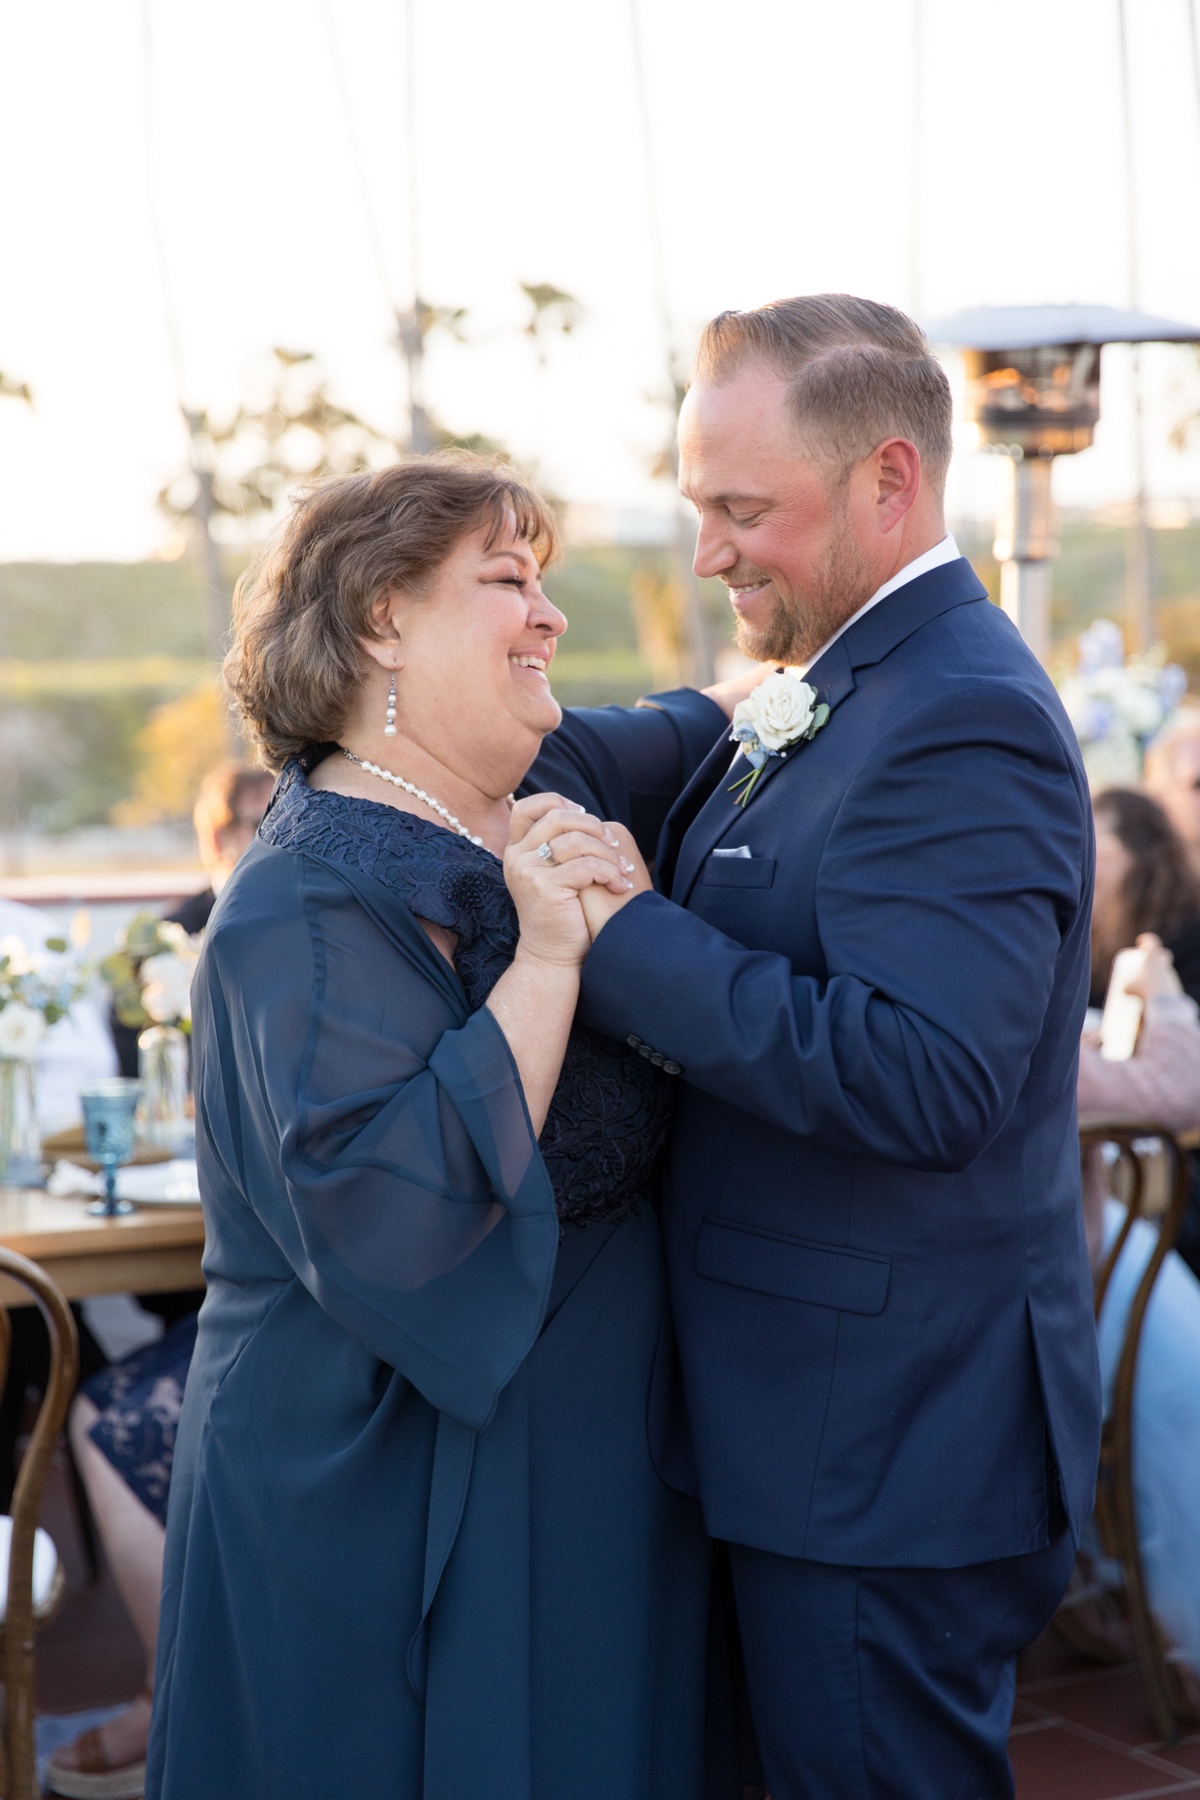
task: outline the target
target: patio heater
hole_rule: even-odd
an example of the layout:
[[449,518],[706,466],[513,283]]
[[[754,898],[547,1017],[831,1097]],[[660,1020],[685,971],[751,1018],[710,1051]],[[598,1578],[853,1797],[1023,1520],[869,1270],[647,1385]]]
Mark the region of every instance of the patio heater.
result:
[[1050,646],[1050,565],[1056,551],[1050,472],[1054,458],[1088,448],[1100,413],[1100,352],[1105,343],[1200,343],[1200,328],[1141,312],[1096,305],[979,307],[934,322],[926,329],[932,343],[961,351],[966,372],[966,416],[980,445],[1004,456],[1005,482],[998,513],[994,553],[1001,566],[1001,604],[1038,658],[1045,662]]

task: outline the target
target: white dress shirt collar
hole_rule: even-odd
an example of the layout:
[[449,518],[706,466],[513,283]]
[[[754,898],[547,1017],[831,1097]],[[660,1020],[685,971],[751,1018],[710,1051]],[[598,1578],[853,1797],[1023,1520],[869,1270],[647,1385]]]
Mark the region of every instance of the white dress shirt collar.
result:
[[936,568],[959,558],[961,553],[952,534],[947,534],[940,542],[905,565],[900,571],[879,587],[869,600],[848,619],[842,625],[811,658],[802,664],[789,668],[790,672],[804,677],[830,646],[869,611],[902,586]]

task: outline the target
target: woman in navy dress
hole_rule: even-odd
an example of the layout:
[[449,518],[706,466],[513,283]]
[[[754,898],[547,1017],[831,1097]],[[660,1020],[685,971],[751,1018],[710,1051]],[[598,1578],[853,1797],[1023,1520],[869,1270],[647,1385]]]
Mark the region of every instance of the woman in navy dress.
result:
[[[572,1023],[585,943],[579,884],[629,882],[628,864],[584,801],[631,826],[648,850],[662,815],[725,722],[711,699],[677,693],[641,711],[560,716],[545,674],[564,621],[540,589],[553,526],[533,494],[475,458],[421,460],[328,484],[297,504],[277,548],[240,591],[227,676],[250,733],[281,778],[257,841],[220,897],[193,995],[198,1155],[207,1229],[205,1301],[179,1431],[170,1502],[148,1800],[701,1800],[709,1551],[695,1505],[660,1482],[649,1459],[645,1413],[665,1302],[653,1191],[671,1103],[671,1078],[635,1052]],[[549,732],[563,796],[510,797]],[[592,854],[559,868],[544,845],[572,803]]]

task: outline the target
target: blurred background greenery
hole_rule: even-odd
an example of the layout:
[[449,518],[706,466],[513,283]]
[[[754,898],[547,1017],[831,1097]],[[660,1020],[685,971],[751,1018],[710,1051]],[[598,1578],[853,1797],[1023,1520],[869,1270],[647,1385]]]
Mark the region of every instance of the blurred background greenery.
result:
[[[149,825],[187,821],[198,778],[225,753],[228,725],[205,649],[203,591],[198,563],[186,555],[173,562],[0,565],[0,817],[0,830],[58,834],[93,825]],[[630,701],[650,688],[675,685],[683,669],[681,596],[670,549],[652,545],[569,545],[545,584],[571,622],[553,669],[555,692],[565,705]],[[1081,629],[1098,616],[1124,617],[1129,529],[1068,516],[1061,526],[1061,555],[1054,567],[1053,637],[1065,662]],[[1160,635],[1195,687],[1200,684],[1200,523],[1154,533]],[[999,584],[987,531],[960,525],[959,541],[995,597]],[[715,644],[729,640],[729,614],[723,587],[703,583],[703,600]],[[235,577],[241,563],[228,560],[227,575]]]

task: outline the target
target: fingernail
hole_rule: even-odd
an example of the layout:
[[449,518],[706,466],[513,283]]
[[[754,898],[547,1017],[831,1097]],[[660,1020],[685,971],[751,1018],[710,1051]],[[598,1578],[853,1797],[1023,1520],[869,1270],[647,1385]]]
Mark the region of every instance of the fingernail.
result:
[[573,802],[568,802],[570,809],[583,813],[587,810],[583,805]]
[[616,835],[606,830],[604,834],[606,842],[613,847],[618,847],[620,841]]
[[634,883],[630,880],[626,879],[623,885],[626,890],[632,890]]
[[634,866],[631,862],[622,855],[619,860],[622,868],[628,873],[632,873]]

